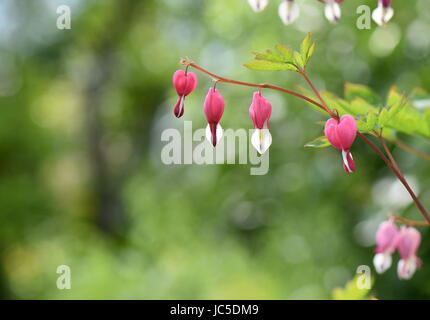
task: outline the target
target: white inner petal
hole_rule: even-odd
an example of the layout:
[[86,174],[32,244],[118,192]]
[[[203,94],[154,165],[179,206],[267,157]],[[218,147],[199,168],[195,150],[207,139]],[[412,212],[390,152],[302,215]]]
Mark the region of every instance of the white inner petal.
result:
[[297,4],[293,1],[288,1],[286,0],[282,2],[281,3],[278,10],[279,15],[284,24],[288,25],[292,23],[298,18],[299,14],[299,8]]
[[403,259],[399,260],[398,267],[397,272],[398,270],[398,275],[400,279],[404,279],[406,280],[411,279],[416,270],[417,266],[415,259],[412,257],[404,261]]
[[180,101],[179,109],[178,114],[179,117],[181,115],[184,101],[184,95],[182,95]]
[[268,0],[248,0],[248,2],[252,8],[255,12],[261,12],[267,6],[268,2]]
[[[350,174],[351,172],[352,174],[352,171],[350,167],[349,166],[347,157],[347,153],[343,150],[342,151],[343,163],[344,163],[346,167]],[[352,159],[352,154],[351,157]]]
[[[219,123],[218,125],[217,123],[216,132],[217,144],[221,139],[223,134],[223,130]],[[206,138],[211,144],[212,146],[212,133],[210,129],[210,125],[208,124],[206,127],[205,134],[206,132]]]
[[341,10],[339,5],[333,0],[327,0],[327,3],[325,7],[325,15],[328,20],[332,23],[337,23],[341,16]]
[[393,17],[394,11],[391,7],[385,8],[384,8],[381,3],[372,13],[372,18],[378,25],[382,26],[386,23]]
[[380,274],[384,272],[390,267],[392,263],[392,259],[391,254],[387,253],[379,253],[375,255],[373,261],[375,268],[376,272]]
[[256,129],[252,135],[251,138],[251,142],[255,149],[261,154],[265,153],[270,146],[272,142],[272,137],[268,129]]

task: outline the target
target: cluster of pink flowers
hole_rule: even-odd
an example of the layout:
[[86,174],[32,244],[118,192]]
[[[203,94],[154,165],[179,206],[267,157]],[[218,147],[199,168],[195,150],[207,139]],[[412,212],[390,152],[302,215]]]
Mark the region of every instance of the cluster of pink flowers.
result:
[[[296,0],[283,0],[279,6],[278,12],[281,19],[285,25],[293,23],[299,16],[299,8],[295,1]],[[390,6],[392,0],[378,0],[378,7],[373,12],[372,17],[374,21],[380,25],[383,25],[390,20],[393,15],[393,10]],[[339,4],[345,0],[317,0],[324,3],[325,3],[324,13],[326,18],[332,23],[337,23],[341,16],[341,10]],[[269,0],[248,0],[249,4],[255,12],[261,12],[268,4]]]
[[[255,130],[251,138],[251,142],[258,152],[262,154],[268,149],[272,142],[272,138],[269,129],[269,121],[272,109],[271,105],[262,94],[260,90],[254,93],[251,105],[249,109],[249,113],[254,125]],[[204,102],[203,108],[208,124],[206,128],[206,139],[215,147],[222,137],[223,129],[219,123],[224,112],[225,102],[219,91],[214,87],[210,88]],[[174,108],[174,115],[179,118],[183,116],[184,112],[184,98],[188,95],[195,89],[198,81],[196,75],[192,72],[186,72],[179,70],[173,74],[173,83],[178,95],[178,100]]]
[[392,259],[391,255],[397,250],[401,258],[398,263],[397,271],[399,279],[410,279],[418,268],[421,266],[421,261],[417,256],[417,252],[421,241],[421,237],[419,232],[415,228],[411,227],[402,226],[399,231],[392,218],[389,220],[381,223],[377,232],[376,237],[377,248],[375,250],[375,255],[373,260],[375,268],[378,273],[383,273],[392,265]]

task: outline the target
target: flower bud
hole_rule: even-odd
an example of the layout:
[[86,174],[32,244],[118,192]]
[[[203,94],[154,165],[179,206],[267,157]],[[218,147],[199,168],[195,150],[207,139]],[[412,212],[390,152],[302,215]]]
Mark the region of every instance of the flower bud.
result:
[[268,2],[268,0],[248,0],[248,2],[252,8],[255,12],[261,12],[267,6]]
[[351,154],[350,149],[355,138],[357,130],[357,125],[355,120],[352,116],[348,115],[343,115],[339,120],[331,118],[326,122],[324,131],[326,137],[332,146],[342,151],[343,163],[344,170],[349,174],[355,171],[355,164]]
[[278,12],[279,15],[284,24],[287,25],[292,23],[298,18],[299,14],[299,8],[296,3],[292,0],[285,0],[283,1],[282,1],[279,7]]
[[272,142],[272,138],[269,129],[269,120],[271,113],[272,108],[270,103],[258,91],[254,93],[252,103],[249,109],[249,114],[253,121],[255,131],[250,139],[252,144],[260,154],[263,154],[270,146]]
[[215,147],[221,138],[223,131],[219,123],[224,111],[224,100],[220,94],[219,91],[213,88],[210,88],[204,102],[204,110],[208,123],[206,130],[206,137],[209,141]]
[[177,118],[182,117],[184,110],[184,103],[185,97],[191,93],[196,87],[198,81],[196,75],[192,72],[185,73],[183,70],[177,70],[173,76],[173,83],[178,95],[179,96],[174,108],[174,113]]
[[378,0],[378,6],[372,13],[372,18],[378,25],[383,26],[391,19],[394,13],[394,10],[390,7],[391,1],[392,0]]
[[392,263],[392,258],[391,256],[394,252],[396,247],[397,237],[399,233],[394,221],[391,219],[381,223],[376,234],[376,241],[377,247],[375,250],[375,256],[373,261],[375,268],[378,273],[382,273],[386,271],[390,267]]
[[401,258],[398,264],[398,275],[400,279],[410,279],[416,271],[417,267],[421,267],[421,262],[417,255],[417,251],[421,242],[421,235],[415,228],[402,226],[401,230],[397,237],[397,241],[396,246]]

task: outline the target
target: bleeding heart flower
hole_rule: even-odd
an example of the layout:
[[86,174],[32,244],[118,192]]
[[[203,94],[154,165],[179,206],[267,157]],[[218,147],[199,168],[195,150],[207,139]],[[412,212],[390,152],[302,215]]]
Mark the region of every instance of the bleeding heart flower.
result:
[[206,137],[209,141],[215,147],[221,138],[223,133],[223,131],[219,123],[224,111],[224,100],[220,94],[219,91],[214,88],[210,88],[204,102],[204,110],[208,123],[206,130]]
[[198,80],[196,75],[192,72],[185,73],[183,70],[177,70],[173,76],[173,83],[179,97],[177,102],[174,108],[174,113],[177,118],[181,118],[184,113],[184,98],[188,95],[196,88]]
[[392,262],[392,258],[391,256],[394,252],[396,248],[397,239],[399,232],[395,224],[393,219],[381,223],[376,234],[376,239],[377,247],[375,250],[375,255],[373,261],[376,271],[381,274],[387,270],[391,266]]
[[338,3],[342,3],[344,1],[342,0],[323,0],[326,4],[325,9],[325,15],[328,20],[332,23],[336,24],[340,18],[341,16],[341,11],[340,7]]
[[252,8],[255,12],[261,12],[267,6],[268,2],[268,0],[248,0],[248,2]]
[[421,240],[421,235],[415,228],[402,226],[401,230],[397,237],[397,242],[396,246],[401,258],[398,264],[398,275],[400,279],[410,279],[418,268],[421,266],[421,260],[416,256]]
[[262,96],[261,92],[258,91],[254,93],[252,103],[249,109],[249,114],[253,121],[255,131],[250,139],[252,144],[260,154],[263,154],[270,146],[272,142],[272,138],[269,129],[269,120],[271,113],[272,108],[270,103]]
[[372,13],[372,17],[375,22],[379,25],[382,26],[386,23],[393,17],[394,11],[390,6],[392,0],[378,0],[378,6]]
[[326,122],[324,131],[326,137],[332,146],[342,151],[343,162],[343,166],[345,170],[348,174],[355,171],[355,164],[351,154],[350,149],[355,138],[357,130],[357,125],[355,120],[352,116],[348,115],[343,115],[339,120],[331,118]]
[[287,25],[293,23],[299,16],[299,8],[296,3],[292,0],[286,0],[282,1],[279,7],[278,12],[279,15],[284,24]]

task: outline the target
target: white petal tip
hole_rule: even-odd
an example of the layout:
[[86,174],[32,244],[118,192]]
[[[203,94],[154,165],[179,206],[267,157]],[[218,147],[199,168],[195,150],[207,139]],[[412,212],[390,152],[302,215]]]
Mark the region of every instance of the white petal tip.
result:
[[401,259],[398,263],[398,266],[397,270],[399,279],[407,280],[411,279],[416,270],[417,266],[417,264],[415,260],[414,259],[410,259],[406,260]]
[[[217,123],[216,132],[216,145],[221,139],[223,134],[223,130],[219,123],[218,125]],[[207,140],[213,145],[212,133],[210,129],[210,125],[208,124],[205,131]]]
[[264,154],[270,146],[272,142],[272,137],[268,129],[256,129],[252,135],[251,140],[251,142],[254,147],[260,154]]
[[[343,149],[342,151],[342,156],[344,165],[346,169],[347,171],[348,169],[348,173],[352,173],[354,171],[350,168],[349,163],[347,158],[347,154]],[[351,153],[351,157],[352,159],[352,155]]]
[[392,262],[392,258],[390,254],[386,253],[379,253],[375,255],[373,261],[375,269],[378,274],[382,274],[383,273],[391,266]]
[[381,5],[380,4],[372,13],[372,18],[379,26],[383,26],[393,17],[394,11],[391,7],[385,8]]
[[339,20],[341,16],[341,11],[340,7],[337,2],[331,1],[325,5],[325,16],[331,23],[336,24]]
[[278,13],[282,21],[285,25],[288,25],[294,22],[299,16],[299,8],[295,2],[293,1],[283,1],[280,5],[278,11]]
[[259,12],[263,11],[267,5],[268,4],[268,0],[248,0],[248,2],[254,11],[258,13]]

